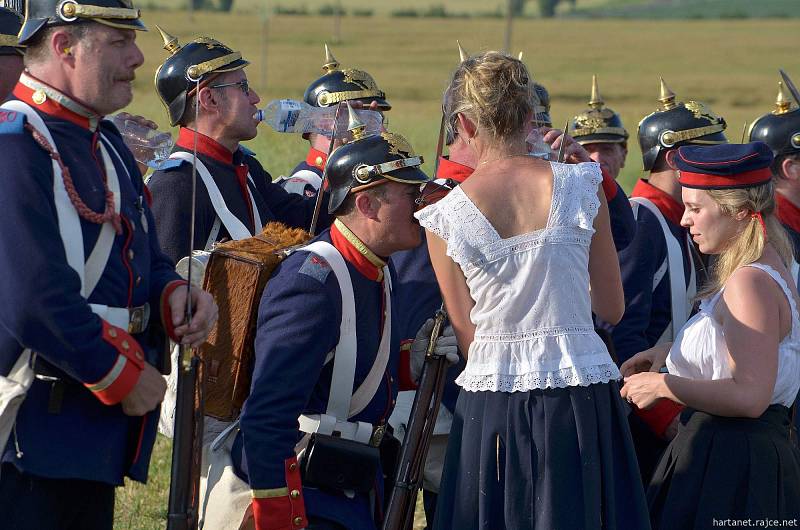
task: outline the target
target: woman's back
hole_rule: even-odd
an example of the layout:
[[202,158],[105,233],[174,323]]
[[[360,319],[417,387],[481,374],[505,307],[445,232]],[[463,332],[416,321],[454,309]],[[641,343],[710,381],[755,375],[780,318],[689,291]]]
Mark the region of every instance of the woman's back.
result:
[[[593,329],[589,288],[589,250],[594,232],[593,221],[600,205],[596,190],[602,177],[595,163],[573,165],[551,164],[549,208],[535,206],[526,216],[543,219],[537,224],[505,223],[512,236],[504,238],[468,194],[487,191],[489,187],[481,183],[456,189],[440,202],[419,213],[423,225],[447,241],[447,253],[461,268],[475,304],[469,316],[475,327],[475,337],[469,348],[467,368],[458,381],[465,389],[514,391],[590,384],[618,378],[619,374],[604,345]],[[496,220],[500,209],[494,194],[479,200]],[[522,233],[517,229],[528,226],[539,227]],[[508,203],[519,204],[521,193]]]

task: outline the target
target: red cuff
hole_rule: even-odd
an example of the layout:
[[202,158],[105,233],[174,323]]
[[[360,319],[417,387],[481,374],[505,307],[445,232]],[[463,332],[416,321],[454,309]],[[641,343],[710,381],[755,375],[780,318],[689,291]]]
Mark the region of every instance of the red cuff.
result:
[[605,170],[601,170],[602,174],[602,187],[607,201],[610,201],[615,198],[618,192],[619,188],[615,179]]
[[411,372],[411,347],[415,339],[406,339],[401,341],[400,345],[398,375],[398,385],[400,391],[411,390],[417,390],[417,384],[413,379]]
[[256,530],[294,530],[308,526],[308,522],[302,492],[302,486],[299,468],[296,457],[292,457],[285,461],[286,488],[279,488],[264,490],[253,490],[253,499],[251,504]]
[[655,403],[650,409],[642,409],[634,408],[635,414],[658,436],[664,438],[666,430],[675,418],[684,408],[684,406],[668,399],[662,398]]
[[171,295],[178,287],[186,285],[188,284],[185,280],[174,280],[166,285],[162,293],[160,303],[162,324],[169,338],[175,342],[179,342],[178,338],[175,335],[175,327],[172,322],[171,313],[171,309],[169,305],[169,299]]
[[102,325],[102,338],[116,349],[119,353],[111,369],[97,382],[84,384],[103,404],[114,405],[122,401],[134,388],[144,367],[144,355],[138,342],[124,330],[114,326],[103,320]]

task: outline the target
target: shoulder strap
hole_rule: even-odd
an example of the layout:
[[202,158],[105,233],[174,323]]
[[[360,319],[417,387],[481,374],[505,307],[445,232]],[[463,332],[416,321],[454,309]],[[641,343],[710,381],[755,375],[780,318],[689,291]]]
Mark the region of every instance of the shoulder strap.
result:
[[791,334],[794,335],[795,331],[795,327],[794,323],[800,319],[800,315],[792,292],[784,279],[777,270],[767,264],[757,263],[751,263],[744,266],[759,269],[766,273],[776,282],[783,292],[787,300],[790,305],[790,309],[792,313],[792,330]]
[[[110,255],[113,244],[115,233],[110,223],[105,223],[102,227],[97,241],[88,259],[84,262],[83,243],[83,235],[78,214],[71,202],[64,186],[62,172],[57,162],[53,160],[53,186],[59,229],[68,264],[79,276],[81,283],[81,295],[88,299],[99,281]],[[47,126],[35,110],[22,101],[12,100],[4,103],[2,108],[25,114],[30,124],[45,137],[52,147],[57,151],[57,147]],[[120,212],[120,186],[116,169],[105,147],[107,140],[100,143],[100,147],[109,187],[113,194],[116,214]],[[118,153],[114,150],[118,158],[122,160]]]
[[249,195],[248,193],[251,204],[254,218],[254,225],[256,234],[260,232],[263,228],[263,226],[259,211],[255,199],[255,193],[259,193],[256,186],[254,181],[250,173],[248,171],[247,178],[250,184]]
[[[672,318],[670,336],[665,339],[673,341],[678,331],[688,319],[689,311],[689,299],[694,296],[695,284],[694,266],[690,259],[691,272],[689,289],[686,288],[683,270],[683,255],[679,243],[670,230],[662,213],[651,201],[642,197],[630,197],[631,203],[645,207],[656,217],[663,232],[667,248],[667,259],[670,276],[671,312]],[[634,213],[638,218],[638,207]],[[654,283],[653,289],[658,285]]]
[[228,232],[234,240],[239,240],[253,237],[248,228],[228,209],[220,191],[207,167],[198,159],[195,158],[193,154],[187,152],[177,151],[169,156],[173,159],[182,159],[195,164],[202,181],[209,195],[210,200],[217,215]]

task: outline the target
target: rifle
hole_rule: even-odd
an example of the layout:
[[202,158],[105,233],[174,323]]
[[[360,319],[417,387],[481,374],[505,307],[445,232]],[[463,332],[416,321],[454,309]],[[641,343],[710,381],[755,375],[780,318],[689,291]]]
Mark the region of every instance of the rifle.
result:
[[435,354],[436,341],[443,331],[446,318],[443,304],[434,317],[434,324],[426,353],[418,388],[415,395],[406,432],[402,444],[396,477],[383,525],[381,530],[410,530],[412,526],[418,492],[422,484],[423,470],[440,406],[445,384],[448,365],[445,356]]
[[[199,507],[199,495],[203,431],[203,397],[201,359],[191,347],[181,345],[177,369],[177,389],[174,434],[173,440],[167,525],[167,530],[193,530],[198,527]],[[192,180],[189,253],[191,259],[195,233],[196,197],[197,178],[195,161],[192,166]],[[187,274],[187,320],[191,325],[192,315],[191,288],[194,266],[190,258]],[[197,132],[195,132],[193,155],[197,158]],[[199,111],[199,94],[195,102],[195,118]],[[197,93],[200,89],[200,79],[191,79],[197,83]]]

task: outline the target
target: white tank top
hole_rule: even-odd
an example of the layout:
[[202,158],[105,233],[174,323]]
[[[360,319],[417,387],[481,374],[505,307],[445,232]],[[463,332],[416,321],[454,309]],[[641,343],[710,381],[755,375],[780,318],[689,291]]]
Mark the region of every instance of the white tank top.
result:
[[[666,364],[670,373],[683,377],[708,380],[726,379],[731,377],[731,371],[728,360],[728,351],[721,324],[714,319],[713,310],[722,295],[724,288],[709,299],[702,300],[698,313],[689,320],[681,330],[669,353]],[[778,367],[775,385],[770,403],[791,407],[800,388],[800,323],[794,296],[781,275],[768,265],[754,263],[746,266],[757,268],[769,274],[782,289],[789,302],[792,315],[791,331],[780,343],[778,349]]]

